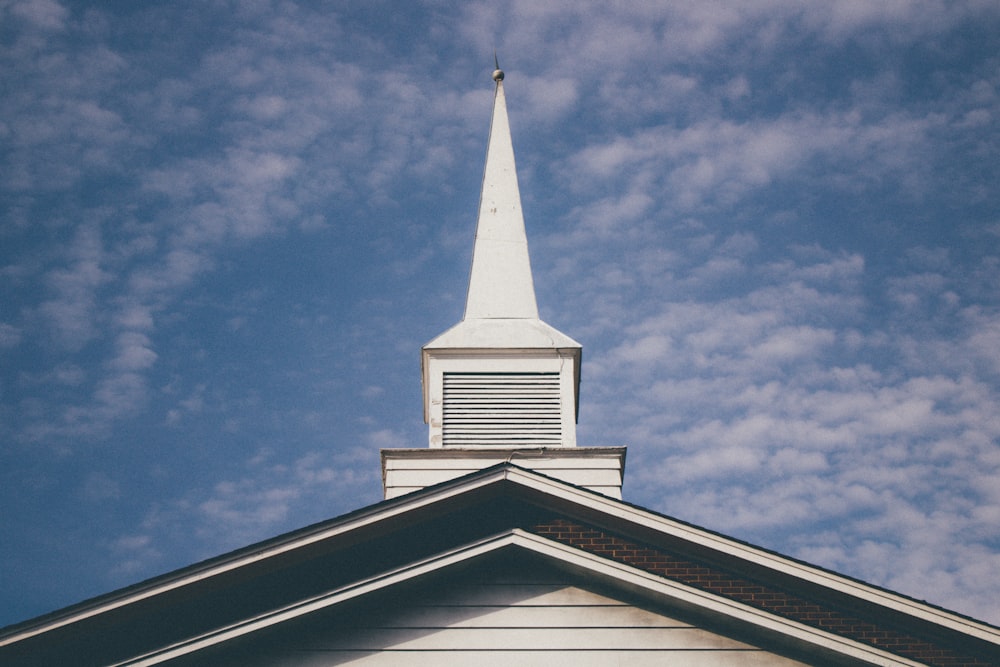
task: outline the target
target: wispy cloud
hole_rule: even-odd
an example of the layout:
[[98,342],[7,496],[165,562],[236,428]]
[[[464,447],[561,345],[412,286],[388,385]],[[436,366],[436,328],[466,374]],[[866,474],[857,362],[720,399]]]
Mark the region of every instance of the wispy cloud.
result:
[[[156,505],[142,521],[142,533],[118,537],[110,543],[110,576],[115,577],[162,567],[167,554],[181,554],[190,559],[201,559],[217,554],[221,550],[234,549],[331,516],[332,510],[358,500],[371,503],[379,500],[377,458],[367,446],[333,452],[310,452],[292,461],[284,461],[272,450],[261,450],[245,461],[237,478],[223,479],[204,489],[192,489],[184,495]],[[385,433],[374,433],[370,436],[375,444],[385,443]],[[113,489],[102,477],[96,484]]]
[[[857,256],[827,255],[802,264],[783,262],[759,271],[741,265],[740,276],[761,278],[742,295],[689,303],[667,299],[640,321],[623,328],[620,342],[588,361],[584,408],[587,441],[643,443],[632,448],[628,490],[640,497],[659,497],[655,504],[667,512],[746,537],[792,540],[802,557],[839,569],[851,560],[869,579],[917,596],[924,595],[919,572],[934,569],[954,581],[978,552],[990,551],[998,514],[997,493],[988,490],[999,471],[994,446],[1000,439],[995,365],[977,363],[980,341],[992,337],[993,323],[960,317],[943,331],[921,325],[900,330],[914,315],[914,304],[899,294],[943,295],[949,283],[939,275],[920,273],[886,281],[891,307],[885,327],[861,331],[860,314],[871,307],[862,291],[864,264]],[[894,559],[892,572],[880,569],[886,556],[921,550],[934,563],[911,557]],[[996,609],[986,601],[968,610],[991,618]],[[689,274],[717,271],[711,255]],[[957,552],[946,546],[955,539],[964,544]]]

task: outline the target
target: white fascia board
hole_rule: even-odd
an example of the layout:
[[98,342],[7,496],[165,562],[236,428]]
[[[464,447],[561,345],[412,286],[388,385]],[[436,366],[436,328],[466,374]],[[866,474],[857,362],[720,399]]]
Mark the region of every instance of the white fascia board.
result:
[[598,575],[666,598],[675,603],[683,603],[707,612],[745,623],[821,648],[876,665],[900,665],[915,666],[923,664],[835,634],[763,611],[718,595],[700,590],[612,560],[517,529],[511,529],[518,539],[515,544],[534,552],[586,570],[592,575]]
[[512,467],[506,470],[507,480],[573,503],[586,506],[624,521],[641,525],[728,556],[762,566],[779,573],[787,575],[963,633],[1000,646],[1000,629],[836,574],[819,568],[802,563],[648,511],[638,507],[583,490],[548,477],[518,468]]
[[469,544],[435,556],[334,590],[324,594],[188,640],[140,657],[117,663],[111,667],[155,665],[265,628],[369,594],[487,553],[515,542],[512,533],[506,533]]
[[876,665],[917,666],[921,664],[870,646],[764,612],[710,593],[704,592],[518,529],[511,530],[337,589],[316,597],[191,639],[127,661],[117,663],[111,667],[141,667],[158,664],[378,591],[507,547],[518,547],[584,571],[674,602],[693,606],[704,611],[758,627],[803,643]]
[[[561,447],[528,447],[515,449],[496,447],[450,447],[446,449],[412,448],[384,448],[379,451],[382,461],[391,460],[395,461],[402,460],[412,464],[433,467],[436,459],[460,458],[481,461],[477,464],[477,470],[501,463],[519,464],[519,460],[536,458],[556,462],[569,457],[583,465],[596,468],[605,466],[607,460],[615,460],[621,468],[626,456],[627,446],[605,446],[599,447],[583,446],[569,448]],[[531,470],[544,470],[535,465]]]
[[[639,508],[512,465],[506,465],[383,502],[351,514],[329,526],[275,543],[264,543],[257,549],[164,581],[108,601],[24,630],[0,640],[2,646],[176,589],[319,542],[333,538],[464,494],[505,480],[564,501],[583,506],[623,521],[638,524],[703,547],[868,601],[1000,646],[1000,630],[979,622],[798,562],[765,551]],[[603,558],[590,556],[603,562],[614,563]],[[582,554],[581,550],[565,547]]]
[[151,582],[149,586],[94,605],[24,630],[0,639],[0,646],[12,644],[42,633],[95,616],[256,563],[269,559],[306,546],[334,538],[420,508],[446,501],[450,498],[504,479],[504,469],[500,468],[492,473],[452,483],[445,483],[429,491],[399,497],[350,514],[344,519],[324,528],[275,543],[263,542],[258,550],[233,556],[218,563],[209,563],[200,568],[195,564],[195,570],[158,583]]

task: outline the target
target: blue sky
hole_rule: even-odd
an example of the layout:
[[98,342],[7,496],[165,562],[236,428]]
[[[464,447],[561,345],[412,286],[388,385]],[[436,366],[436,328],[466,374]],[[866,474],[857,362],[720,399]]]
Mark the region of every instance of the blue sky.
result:
[[128,3],[0,0],[0,625],[12,623],[379,500],[379,447],[424,447],[418,348],[462,317],[491,105],[494,47],[503,69],[541,317],[584,345],[579,444],[628,446],[626,500],[993,623],[1000,623],[1000,51],[1000,7],[994,2],[464,2],[221,2]]

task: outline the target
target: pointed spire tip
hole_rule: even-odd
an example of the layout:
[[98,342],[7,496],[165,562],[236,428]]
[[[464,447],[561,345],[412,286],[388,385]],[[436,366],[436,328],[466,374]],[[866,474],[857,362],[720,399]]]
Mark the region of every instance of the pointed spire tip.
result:
[[500,69],[497,57],[496,50],[494,52],[495,65],[495,69],[492,75],[493,80],[498,83],[504,79],[504,72]]

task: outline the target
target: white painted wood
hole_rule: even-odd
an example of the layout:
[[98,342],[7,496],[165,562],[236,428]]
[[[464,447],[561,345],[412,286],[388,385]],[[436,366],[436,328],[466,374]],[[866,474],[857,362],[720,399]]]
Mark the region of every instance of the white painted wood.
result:
[[532,277],[503,84],[497,81],[493,112],[483,180],[469,288],[464,319],[485,318],[519,318],[538,319],[538,314]]
[[[548,468],[545,473],[582,487],[589,488],[593,486],[612,486],[617,482],[620,487],[620,478],[617,470],[558,468]],[[415,470],[400,469],[392,471],[392,485],[423,487],[452,479],[467,471],[462,469],[425,469]],[[526,467],[531,466],[529,461]]]
[[627,604],[616,598],[601,595],[594,592],[565,584],[565,579],[534,581],[529,580],[530,571],[519,577],[508,577],[493,585],[453,587],[445,587],[435,592],[435,604],[441,606],[457,606],[490,607],[490,606],[551,608],[588,606],[605,608],[616,607],[629,608]]
[[[477,349],[438,347],[439,340],[423,348],[423,369],[425,420],[429,426],[429,447],[434,448],[449,446],[444,437],[444,426],[448,415],[453,410],[446,410],[446,403],[455,396],[445,392],[445,377],[478,374],[553,374],[556,379],[558,403],[557,410],[559,429],[558,438],[542,443],[536,440],[518,440],[524,437],[526,431],[515,422],[509,423],[509,438],[494,445],[510,448],[549,446],[572,447],[576,445],[576,414],[580,351],[580,346],[564,348],[551,347],[552,336],[545,335],[535,348],[520,347],[522,342],[511,343],[511,339],[527,326],[534,333],[534,324],[543,324],[536,320],[529,327],[530,320],[504,320],[506,333],[510,337],[505,342],[502,335],[497,336],[496,346]],[[490,446],[484,442],[457,443],[461,446],[473,445]],[[522,395],[508,394],[511,399],[525,398],[531,395],[526,392]],[[467,328],[460,325],[451,331]],[[498,321],[490,320],[494,329]],[[463,346],[468,343],[455,341]]]
[[565,334],[539,319],[494,318],[496,319],[465,319],[444,332],[425,345],[423,349],[431,351],[463,350],[516,349],[529,350],[556,349],[571,350],[581,348],[580,344]]
[[[703,651],[749,651],[758,649],[747,644],[696,628],[652,627],[639,628],[576,626],[578,619],[567,617],[562,619],[570,625],[543,627],[469,627],[427,628],[423,616],[414,618],[415,627],[389,628],[374,628],[352,631],[349,637],[330,643],[319,641],[310,650],[382,650],[388,648],[398,651],[453,651],[460,652],[502,650],[528,651],[655,650],[666,652],[698,650]],[[523,618],[520,623],[526,623],[529,618]]]
[[478,667],[603,667],[619,665],[631,667],[661,667],[668,665],[687,667],[792,667],[803,663],[786,660],[768,653],[748,652],[687,651],[669,656],[660,651],[592,651],[538,652],[510,651],[501,649],[477,652],[457,653],[444,651],[410,652],[350,653],[308,656],[308,662],[296,663],[308,667],[326,667],[330,665],[356,665],[360,667],[377,667],[406,665],[410,667],[442,667],[452,665],[474,665]]
[[[422,490],[424,487],[413,487],[397,486],[387,490],[385,499],[392,499],[404,496],[410,493]],[[620,487],[616,486],[608,486],[604,487],[598,486],[590,486],[588,490],[613,498],[620,499]]]
[[[490,605],[439,606],[427,605],[422,610],[421,623],[429,626],[460,628],[518,628],[522,627],[543,628],[558,627],[597,628],[692,628],[688,624],[620,603],[607,605],[584,603],[569,605],[520,604],[509,607],[498,604]],[[401,620],[386,621],[386,628],[407,627]],[[471,617],[469,611],[475,612]]]
[[[439,581],[432,589],[410,593],[421,604],[428,604],[445,591],[459,590],[466,567],[486,563],[488,575],[520,553],[548,564],[558,563],[558,572],[570,571],[591,585],[611,586],[672,607],[695,608],[726,623],[749,624],[759,636],[779,636],[809,652],[821,651],[836,654],[853,663],[917,667],[918,663],[859,642],[767,613],[513,528],[508,532],[464,546],[296,604],[195,637],[119,664],[124,665],[157,665],[180,658],[189,665],[281,665],[320,664],[305,661],[305,654],[314,655],[318,652],[306,650],[320,637],[328,644],[324,652],[339,656],[351,649],[330,651],[329,643],[367,627],[381,627],[386,611],[401,613],[412,606],[403,598],[381,603],[381,613],[351,614],[318,625],[324,629],[318,635],[315,629],[324,616],[347,608],[343,606],[401,590],[395,586]],[[516,579],[499,573],[492,591],[517,589]],[[539,586],[550,586],[557,581],[548,578],[541,585],[535,581],[524,584],[537,592]],[[291,641],[288,637],[304,624],[312,630]],[[479,575],[471,579],[481,585],[487,580]],[[514,563],[517,574],[528,570]],[[478,653],[471,653],[463,659],[472,661]],[[280,632],[284,639],[275,639],[274,631]],[[339,665],[344,661],[322,663]],[[681,657],[691,651],[679,651]],[[460,660],[449,664],[467,664]]]
[[443,377],[442,428],[442,447],[502,446],[558,446],[562,445],[561,402],[559,372],[535,372],[525,373],[497,372],[445,372]]
[[[508,462],[547,474],[546,471],[565,469],[569,467],[576,469],[619,469],[620,451],[625,448],[584,448],[580,447],[570,451],[527,449],[512,452],[508,450],[474,450],[458,453],[454,448],[445,452],[435,451],[436,456],[426,457],[427,449],[394,449],[384,450],[388,458],[386,465],[392,469],[427,470],[451,468],[472,471],[498,464]],[[612,453],[596,456],[586,456],[582,455],[592,450],[612,451]],[[401,454],[418,452],[420,456],[410,456],[403,460]],[[572,456],[573,464],[569,466],[566,461]]]
[[493,465],[509,462],[620,500],[624,469],[625,448],[528,448],[515,450],[495,448],[467,448],[459,449],[446,447],[433,449],[382,450],[382,467],[385,498],[393,498],[474,472]]
[[[105,614],[121,613],[132,605],[192,587],[246,567],[260,567],[291,552],[307,550],[326,541],[341,539],[433,505],[445,505],[454,499],[502,482],[592,511],[624,526],[640,524],[671,538],[707,550],[737,567],[747,564],[773,571],[775,575],[813,583],[848,596],[863,604],[873,604],[1000,647],[1000,629],[975,620],[784,557],[632,505],[624,504],[530,472],[507,467],[389,503],[380,503],[289,538],[260,543],[254,550],[234,553],[215,562],[187,568],[147,584],[85,604],[0,637],[0,646],[6,646]],[[516,532],[438,556],[429,563],[414,564],[406,570],[324,595],[313,601],[213,632],[211,636],[200,636],[122,664],[153,665],[226,642],[355,597],[364,593],[479,554],[513,545],[536,550],[558,560],[597,571],[607,570],[601,576],[620,579],[624,587],[648,589],[650,594],[677,598],[688,604],[750,624],[756,624],[805,644],[813,643],[863,664],[918,664],[847,640],[841,639],[705,595],[574,549]]]
[[[497,82],[465,312],[461,322],[437,337],[422,348],[422,372],[425,420],[429,429],[429,447],[500,446],[511,448],[545,446],[575,447],[580,375],[581,345],[539,319],[502,80]],[[498,390],[483,392],[489,401],[471,400],[468,382],[465,390],[444,380],[460,376],[484,380],[478,387],[489,387],[488,374],[553,374],[544,401],[531,389],[523,389],[518,397]],[[531,414],[523,413],[525,400],[535,408]]]
[[635,664],[726,665],[766,665],[792,667],[802,664],[708,629],[697,627],[666,613],[636,606],[627,600],[592,591],[576,576],[536,563],[517,563],[491,574],[495,561],[488,562],[443,580],[430,580],[425,584],[361,614],[344,616],[329,624],[313,623],[308,634],[288,638],[285,645],[244,664],[248,666],[270,664],[310,666],[347,664],[368,665],[631,665]]
[[934,623],[996,645],[1000,647],[1000,629],[962,615],[931,605],[801,562],[665,516],[656,514],[643,508],[583,493],[573,487],[523,471],[512,470],[501,474],[506,481],[514,481],[540,492],[546,492],[567,501],[581,503],[591,508],[605,512],[608,517],[653,528],[663,533],[710,550],[737,562],[752,563],[794,578],[810,582],[889,609]]

